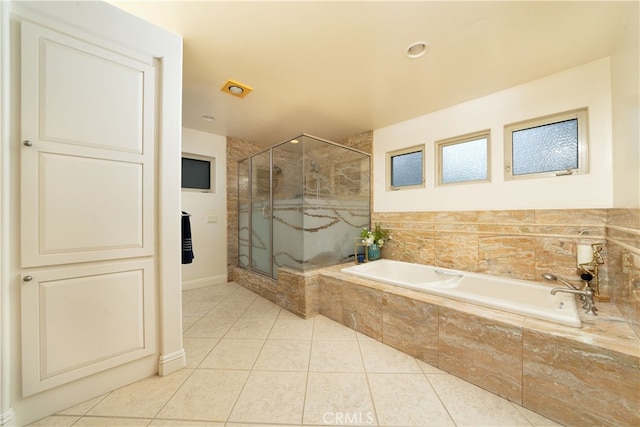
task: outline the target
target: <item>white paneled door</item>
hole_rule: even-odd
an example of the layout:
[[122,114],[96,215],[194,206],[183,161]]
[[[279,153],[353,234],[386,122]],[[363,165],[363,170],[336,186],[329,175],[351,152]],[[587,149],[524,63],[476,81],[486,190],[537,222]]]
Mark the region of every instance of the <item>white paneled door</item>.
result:
[[24,20],[21,25],[21,212],[22,322],[23,396],[29,395],[155,353],[154,241],[155,201],[154,171],[156,80],[153,58],[142,57],[49,29]]

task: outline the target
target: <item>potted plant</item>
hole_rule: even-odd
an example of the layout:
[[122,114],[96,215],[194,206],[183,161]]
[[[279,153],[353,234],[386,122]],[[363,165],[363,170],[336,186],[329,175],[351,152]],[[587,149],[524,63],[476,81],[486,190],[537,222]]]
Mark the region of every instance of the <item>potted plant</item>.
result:
[[381,255],[380,251],[385,242],[389,239],[389,234],[388,230],[383,229],[379,223],[376,223],[373,230],[369,230],[365,228],[361,231],[362,242],[367,245],[368,259],[371,261],[379,259]]

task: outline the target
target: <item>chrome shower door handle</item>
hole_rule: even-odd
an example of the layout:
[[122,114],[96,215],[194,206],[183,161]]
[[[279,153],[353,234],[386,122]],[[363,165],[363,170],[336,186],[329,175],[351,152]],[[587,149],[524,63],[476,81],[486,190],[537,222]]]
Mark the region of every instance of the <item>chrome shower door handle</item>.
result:
[[262,207],[262,215],[264,219],[269,219],[270,217],[270,206],[268,205]]

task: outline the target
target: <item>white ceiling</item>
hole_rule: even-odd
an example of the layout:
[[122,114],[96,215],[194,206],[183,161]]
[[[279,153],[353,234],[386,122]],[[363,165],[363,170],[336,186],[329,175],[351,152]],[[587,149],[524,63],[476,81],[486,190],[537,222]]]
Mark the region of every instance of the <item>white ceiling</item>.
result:
[[[110,1],[114,5],[184,37],[183,125],[187,127],[243,139],[266,146],[306,133],[335,141],[369,130],[376,129],[498,91],[610,55],[630,4],[625,2],[479,1],[324,1]],[[253,91],[242,100],[222,92],[220,88],[230,78],[252,87]],[[430,51],[419,59],[409,59],[404,53],[410,43],[421,40],[430,43]],[[203,121],[202,115],[214,115],[214,122]]]

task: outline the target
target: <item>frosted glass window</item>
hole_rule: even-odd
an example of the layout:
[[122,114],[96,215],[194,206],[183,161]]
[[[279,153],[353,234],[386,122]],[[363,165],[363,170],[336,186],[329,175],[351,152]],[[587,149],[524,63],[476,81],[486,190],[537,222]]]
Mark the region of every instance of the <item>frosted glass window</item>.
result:
[[578,110],[512,125],[505,127],[505,155],[507,178],[514,178],[540,175],[545,176],[555,176],[570,175],[576,173],[587,172],[587,110]]
[[439,150],[440,174],[440,184],[458,183],[463,182],[488,180],[488,145],[489,139],[488,135],[480,136],[476,135],[473,137],[462,137],[452,140],[436,143]]
[[512,162],[514,175],[559,171],[578,168],[578,119],[574,119],[513,132],[513,157]]
[[422,187],[424,184],[423,174],[424,168],[424,146],[419,146],[393,152],[387,153],[387,180],[389,189],[395,189],[417,187]]

